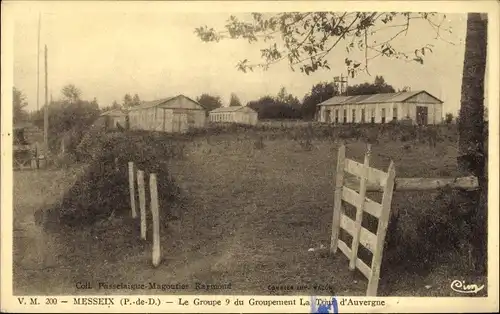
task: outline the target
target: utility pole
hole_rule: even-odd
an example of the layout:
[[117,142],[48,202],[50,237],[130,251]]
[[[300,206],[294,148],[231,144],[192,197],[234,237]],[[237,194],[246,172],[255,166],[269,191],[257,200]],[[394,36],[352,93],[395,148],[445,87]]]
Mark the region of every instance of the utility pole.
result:
[[37,46],[37,96],[36,100],[37,104],[37,112],[39,109],[39,72],[40,54],[40,38],[41,20],[41,14],[39,13],[38,33]]
[[48,108],[49,104],[48,101],[48,78],[47,57],[47,47],[45,44],[45,99],[44,120],[44,135],[45,155],[47,156],[49,146],[48,145]]

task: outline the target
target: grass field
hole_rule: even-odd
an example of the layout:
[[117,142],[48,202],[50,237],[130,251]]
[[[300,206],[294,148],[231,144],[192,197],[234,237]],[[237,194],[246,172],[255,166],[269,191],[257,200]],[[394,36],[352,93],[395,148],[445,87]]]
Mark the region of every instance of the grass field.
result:
[[[253,138],[227,134],[212,136],[208,139],[196,139],[184,148],[184,157],[167,161],[170,173],[182,190],[182,201],[173,204],[160,204],[161,210],[173,206],[181,218],[180,229],[172,225],[162,229],[162,247],[163,263],[156,269],[151,266],[151,244],[139,241],[138,221],[119,216],[98,225],[77,231],[61,226],[59,232],[51,233],[39,229],[32,221],[34,211],[50,202],[57,202],[82,171],[80,166],[65,170],[27,171],[15,173],[14,211],[14,294],[157,294],[162,293],[253,294],[365,295],[367,282],[361,274],[348,272],[348,260],[340,254],[330,256],[308,251],[312,247],[329,246],[333,204],[333,183],[338,143],[330,139],[314,139],[310,150],[305,150],[298,142],[291,139],[264,140],[264,148],[255,150]],[[407,147],[398,141],[382,141],[373,145],[372,166],[385,170],[393,159],[398,177],[425,177],[456,176],[456,145],[449,141],[439,142],[435,148],[424,144]],[[484,277],[479,277],[467,267],[453,261],[456,256],[447,253],[442,263],[423,274],[400,271],[385,274],[379,289],[379,295],[404,296],[461,296],[449,288],[454,279],[487,284]],[[405,216],[433,209],[436,193],[395,193],[392,206]],[[138,283],[189,284],[186,290],[98,290],[98,282],[134,284]],[[353,141],[347,145],[347,157],[361,162],[366,146],[360,141]],[[231,290],[196,290],[196,283],[213,284],[231,284]],[[52,267],[42,268],[33,263],[41,255],[56,257],[47,263]],[[92,290],[76,289],[76,282],[91,282]],[[294,285],[294,290],[273,290],[271,286]],[[308,286],[299,292],[296,286]],[[39,241],[42,233],[45,245]],[[321,285],[330,285],[322,291]]]

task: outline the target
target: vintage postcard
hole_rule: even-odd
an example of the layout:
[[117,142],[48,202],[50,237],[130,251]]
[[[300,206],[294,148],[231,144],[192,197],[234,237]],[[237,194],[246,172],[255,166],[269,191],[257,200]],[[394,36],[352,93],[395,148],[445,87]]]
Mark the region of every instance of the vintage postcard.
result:
[[498,232],[499,2],[491,1],[3,1],[2,5],[1,210],[1,308],[2,312],[295,313],[498,312]]

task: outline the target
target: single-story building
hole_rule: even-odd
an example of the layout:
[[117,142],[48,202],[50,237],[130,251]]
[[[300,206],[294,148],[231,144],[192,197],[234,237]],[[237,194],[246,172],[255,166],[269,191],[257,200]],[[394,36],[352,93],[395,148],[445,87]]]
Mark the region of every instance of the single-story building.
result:
[[319,109],[318,121],[328,123],[385,123],[397,120],[411,120],[413,124],[424,125],[441,123],[443,119],[443,101],[425,91],[410,91],[404,92],[379,94],[348,96],[335,96],[317,105]]
[[256,125],[258,121],[258,113],[250,107],[244,106],[232,106],[228,107],[223,107],[217,108],[209,112],[209,118],[211,122],[222,123],[239,123],[243,124]]
[[206,124],[206,110],[201,104],[183,95],[157,100],[142,102],[139,106],[131,107],[128,112],[130,129],[135,130],[145,130],[166,132],[173,133],[184,133],[190,128],[203,128]]
[[100,115],[100,116],[104,121],[104,125],[106,129],[116,129],[120,127],[125,128],[123,129],[127,128],[128,114],[126,110],[119,108],[115,109],[113,109],[105,112]]

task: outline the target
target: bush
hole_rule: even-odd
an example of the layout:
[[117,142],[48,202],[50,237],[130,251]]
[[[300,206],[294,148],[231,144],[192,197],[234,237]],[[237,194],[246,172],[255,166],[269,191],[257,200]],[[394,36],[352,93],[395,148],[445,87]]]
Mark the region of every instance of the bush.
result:
[[463,244],[471,243],[475,212],[478,210],[477,191],[465,191],[443,187],[432,201],[420,201],[416,203],[409,201],[408,197],[410,193],[406,193],[402,203],[393,205],[393,213],[388,228],[386,240],[386,248],[384,254],[383,270],[389,274],[396,269],[404,268],[408,271],[417,273],[429,271],[433,267],[437,266],[452,254],[461,258],[454,259],[455,265],[464,269],[469,267],[467,257],[468,247]]
[[[63,197],[62,201],[57,207],[60,223],[73,227],[93,224],[113,214],[130,213],[130,203],[128,171],[128,162],[133,161],[136,168],[144,171],[147,203],[149,203],[149,173],[157,173],[158,194],[159,204],[171,204],[179,199],[180,190],[170,176],[166,162],[170,158],[180,157],[183,150],[183,144],[167,138],[160,134],[140,132],[136,133],[112,133],[89,139],[81,145],[80,149],[86,147],[90,149],[89,153],[84,155],[88,164],[85,172]],[[171,217],[168,208],[163,207],[161,212],[163,217]]]

